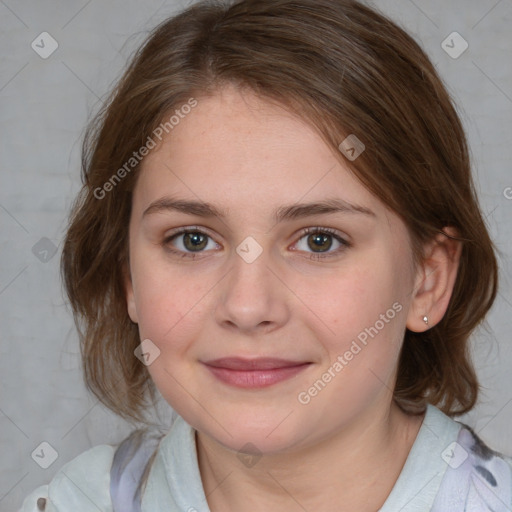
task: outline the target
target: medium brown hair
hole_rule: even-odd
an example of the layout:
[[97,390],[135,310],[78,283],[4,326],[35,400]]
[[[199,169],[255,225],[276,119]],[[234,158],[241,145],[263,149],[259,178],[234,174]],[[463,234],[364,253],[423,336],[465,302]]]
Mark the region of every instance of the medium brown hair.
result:
[[[411,238],[415,264],[422,260],[422,246],[449,225],[456,228],[463,245],[457,278],[447,312],[439,323],[421,334],[406,330],[394,393],[395,401],[407,412],[419,412],[428,401],[451,415],[469,411],[477,400],[478,382],[469,356],[468,337],[483,319],[496,297],[498,274],[495,250],[481,215],[471,175],[467,145],[463,129],[450,98],[428,57],[411,37],[384,16],[353,0],[246,0],[235,2],[201,2],[157,26],[135,55],[105,105],[89,125],[83,145],[82,170],[83,186],[74,204],[62,254],[61,271],[79,332],[86,385],[105,405],[126,419],[143,421],[148,398],[155,399],[155,387],[145,366],[133,354],[140,342],[138,328],[128,317],[123,274],[128,265],[128,230],[132,198],[140,164],[126,168],[126,163],[148,140],[165,116],[191,99],[213,94],[226,83],[246,88],[289,109],[312,124],[342,160],[339,144],[348,134],[355,134],[367,148],[354,162],[346,162],[362,183],[405,222]],[[113,174],[125,165],[121,180],[112,181]]]

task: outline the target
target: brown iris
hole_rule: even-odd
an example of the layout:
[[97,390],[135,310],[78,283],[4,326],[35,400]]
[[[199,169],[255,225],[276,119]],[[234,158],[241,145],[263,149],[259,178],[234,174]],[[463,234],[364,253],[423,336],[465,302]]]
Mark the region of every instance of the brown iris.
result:
[[194,251],[203,249],[207,246],[208,239],[207,235],[197,232],[188,232],[183,235],[184,239],[184,246],[189,250]]
[[330,249],[332,245],[332,236],[327,234],[315,233],[308,236],[308,246],[312,249],[324,249],[320,252]]

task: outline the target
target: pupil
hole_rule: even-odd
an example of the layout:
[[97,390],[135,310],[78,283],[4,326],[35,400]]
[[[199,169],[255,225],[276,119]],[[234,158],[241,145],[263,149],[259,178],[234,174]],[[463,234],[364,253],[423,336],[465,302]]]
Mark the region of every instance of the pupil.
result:
[[315,233],[317,234],[310,235],[309,239],[312,240],[314,245],[310,244],[307,245],[309,245],[311,249],[323,249],[327,250],[331,247],[332,243],[332,240],[330,240],[330,235]]

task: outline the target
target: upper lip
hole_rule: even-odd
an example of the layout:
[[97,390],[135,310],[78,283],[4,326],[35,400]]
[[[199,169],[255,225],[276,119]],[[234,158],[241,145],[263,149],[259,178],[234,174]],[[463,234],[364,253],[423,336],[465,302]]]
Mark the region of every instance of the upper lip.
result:
[[309,363],[306,361],[295,361],[276,358],[257,358],[249,359],[237,357],[228,357],[206,361],[204,364],[215,367],[243,371],[268,370],[303,365]]

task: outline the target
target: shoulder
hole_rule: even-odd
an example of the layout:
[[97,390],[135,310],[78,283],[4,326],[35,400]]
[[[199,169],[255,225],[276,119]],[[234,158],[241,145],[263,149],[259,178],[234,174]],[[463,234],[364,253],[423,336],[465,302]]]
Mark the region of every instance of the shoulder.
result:
[[105,444],[96,446],[82,453],[63,466],[56,474],[49,484],[38,487],[26,497],[19,512],[62,512],[72,510],[100,510],[104,512],[112,512],[114,502],[119,510],[128,510],[134,500],[139,500],[140,493],[139,484],[145,476],[145,470],[151,458],[156,452],[159,442],[164,435],[161,430],[141,428],[134,431],[118,444],[112,445]]
[[110,482],[110,470],[116,447],[111,445],[104,444],[90,448],[73,459],[60,468],[49,484],[38,487],[26,497],[19,512],[62,512],[70,510],[100,510],[106,512],[112,512],[109,486]]
[[508,456],[497,452],[488,447],[470,427],[463,424],[457,439],[444,453],[448,466],[442,482],[433,511],[442,510],[447,506],[452,510],[505,511],[511,510],[512,500],[512,458]]

